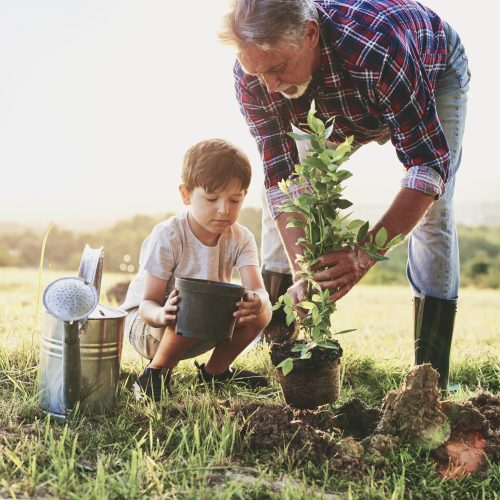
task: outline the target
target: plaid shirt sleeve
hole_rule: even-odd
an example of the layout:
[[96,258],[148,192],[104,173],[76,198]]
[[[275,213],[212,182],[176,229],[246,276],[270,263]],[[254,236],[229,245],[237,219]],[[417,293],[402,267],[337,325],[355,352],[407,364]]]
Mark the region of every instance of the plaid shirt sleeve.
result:
[[382,113],[391,131],[391,140],[396,149],[398,157],[408,171],[402,182],[402,186],[418,190],[437,198],[443,194],[448,174],[450,155],[446,139],[438,118],[432,86],[419,67],[419,58],[414,56],[410,47],[398,40],[393,40],[386,52],[375,90],[376,97],[382,109]]
[[[237,62],[234,68],[235,85],[237,98],[242,113],[247,123],[251,134],[256,141],[263,163],[267,197],[271,214],[275,219],[280,213],[279,206],[289,201],[288,197],[278,188],[278,181],[292,177],[293,167],[299,160],[295,141],[286,134],[291,131],[289,115],[288,111],[279,107],[279,103],[273,100],[271,96],[263,91],[256,78],[246,75]],[[296,197],[306,189],[299,185],[293,185],[289,187],[290,196]]]

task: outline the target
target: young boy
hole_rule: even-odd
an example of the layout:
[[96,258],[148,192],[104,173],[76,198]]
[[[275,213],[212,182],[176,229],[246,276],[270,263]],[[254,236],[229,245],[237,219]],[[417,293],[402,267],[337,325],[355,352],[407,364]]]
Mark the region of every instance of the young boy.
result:
[[[140,255],[140,270],[130,285],[125,301],[121,307],[127,310],[126,331],[131,344],[141,356],[151,360],[134,386],[135,393],[142,393],[156,401],[161,398],[162,383],[168,387],[171,373],[180,360],[195,357],[214,348],[208,362],[198,367],[200,380],[211,382],[229,380],[242,382],[254,387],[267,386],[267,378],[245,370],[232,370],[231,363],[260,333],[272,318],[271,305],[261,277],[255,240],[251,232],[236,222],[251,179],[251,168],[248,158],[237,148],[225,140],[213,139],[200,142],[189,149],[184,157],[180,193],[187,210],[158,224],[143,243]],[[243,300],[237,303],[236,322],[232,339],[217,343],[184,337],[176,332],[176,312],[181,305],[175,287],[175,276],[229,282],[234,268],[238,269],[242,284],[248,290]],[[168,374],[162,378],[162,371]]]

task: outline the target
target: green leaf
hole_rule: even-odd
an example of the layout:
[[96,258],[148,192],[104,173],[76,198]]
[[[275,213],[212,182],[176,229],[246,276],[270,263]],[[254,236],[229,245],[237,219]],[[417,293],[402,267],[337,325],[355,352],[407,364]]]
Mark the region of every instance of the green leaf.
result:
[[349,178],[353,175],[352,173],[346,170],[337,170],[336,175],[339,181],[341,181],[345,180]]
[[296,314],[292,313],[288,313],[286,316],[286,322],[287,326],[290,326],[296,319]]
[[288,195],[289,193],[286,181],[284,180],[282,180],[278,182],[278,186],[279,188],[283,193]]
[[285,294],[282,296],[284,304],[289,305],[287,306],[292,306],[293,304],[293,300],[291,296],[287,294]]
[[315,139],[311,139],[311,148],[312,146],[313,150],[318,151],[322,150],[323,148],[319,140]]
[[322,318],[318,311],[318,309],[313,309],[312,312],[312,317],[313,325],[316,326],[320,325]]
[[375,245],[380,248],[383,248],[387,240],[387,231],[385,227],[381,227],[377,232],[375,236]]
[[352,202],[348,201],[350,200],[343,199],[339,199],[335,201],[337,205],[340,209],[344,209],[349,207],[352,206]]
[[294,227],[305,227],[307,226],[307,222],[298,220],[293,220],[295,221],[290,221],[286,226],[287,228]]
[[305,158],[302,162],[303,165],[310,167],[318,168],[322,168],[325,166],[324,165],[320,158],[310,156],[310,157]]
[[317,305],[312,302],[305,300],[296,304],[296,307],[299,307],[308,310],[317,309]]
[[281,369],[284,376],[288,375],[293,369],[293,360],[292,358],[288,358],[284,360],[276,367]]
[[292,132],[288,132],[288,134],[287,135],[291,137],[295,140],[301,141],[304,140],[310,140],[316,137],[316,135],[312,134],[301,134]]
[[399,244],[404,241],[405,237],[405,235],[403,234],[399,234],[390,240],[386,245],[387,248],[391,248]]
[[283,305],[279,302],[275,303],[272,307],[272,311],[275,311],[281,308],[282,306]]
[[314,302],[320,302],[322,301],[322,297],[318,294],[316,293],[312,295],[311,300]]
[[339,335],[349,333],[357,330],[355,329],[345,329],[347,330],[338,331],[333,334],[335,335]]
[[361,226],[357,234],[357,242],[359,242],[363,241],[366,237],[368,233],[369,227],[369,222],[367,221]]
[[388,259],[388,258],[380,254],[374,250],[364,248],[364,251],[373,259],[377,261],[389,260]]
[[312,354],[312,352],[310,351],[308,351],[302,354],[301,355],[299,359],[307,359],[311,358]]
[[359,219],[355,219],[348,224],[348,229],[351,230],[357,229],[366,223],[365,221]]
[[337,350],[339,349],[338,345],[327,341],[321,341],[321,340],[317,342],[317,345],[324,348]]
[[330,158],[327,152],[325,151],[324,151],[319,155],[320,159],[324,165],[324,166],[328,166],[330,163]]
[[303,348],[307,348],[307,344],[303,343],[299,343],[301,344],[296,344],[291,350],[291,352],[301,352],[305,349]]

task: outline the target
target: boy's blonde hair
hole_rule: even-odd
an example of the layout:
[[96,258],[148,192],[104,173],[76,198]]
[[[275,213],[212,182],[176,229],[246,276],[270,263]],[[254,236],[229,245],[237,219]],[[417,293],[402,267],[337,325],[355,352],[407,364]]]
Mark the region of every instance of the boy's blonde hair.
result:
[[223,139],[208,139],[193,145],[184,156],[182,171],[182,181],[190,192],[200,186],[208,192],[213,192],[224,188],[234,180],[239,180],[242,190],[247,191],[251,180],[251,167],[249,159],[238,147]]

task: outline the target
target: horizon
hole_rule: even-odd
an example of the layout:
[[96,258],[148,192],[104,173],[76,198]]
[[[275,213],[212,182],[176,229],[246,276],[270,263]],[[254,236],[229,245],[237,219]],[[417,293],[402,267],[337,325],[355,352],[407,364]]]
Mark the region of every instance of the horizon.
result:
[[[224,137],[239,145],[249,156],[253,166],[253,176],[245,206],[261,207],[260,192],[263,177],[256,146],[239,111],[234,94],[232,78],[233,51],[217,43],[216,33],[225,4],[195,1],[188,25],[178,21],[184,14],[182,6],[154,0],[146,5],[128,0],[71,4],[58,0],[50,0],[41,6],[33,0],[0,4],[0,46],[9,48],[0,53],[0,62],[5,75],[0,84],[0,164],[5,177],[0,186],[0,220],[42,227],[52,222],[69,230],[83,225],[104,227],[105,221],[126,219],[138,213],[152,215],[178,211],[182,206],[177,190],[181,158],[190,144],[208,137]],[[468,53],[472,74],[462,167],[458,176],[455,198],[457,206],[469,203],[495,203],[499,201],[500,173],[489,157],[489,146],[496,142],[493,120],[500,111],[491,71],[491,55],[485,49],[494,47],[495,22],[500,11],[498,4],[490,4],[488,17],[480,9],[470,10],[465,3],[428,0],[423,2],[452,24],[460,34]],[[390,143],[382,146],[371,144],[360,149],[348,163],[353,176],[347,183],[346,196],[358,210],[367,206],[388,205],[398,190],[403,170]],[[188,37],[189,33],[196,33],[196,41]]]

